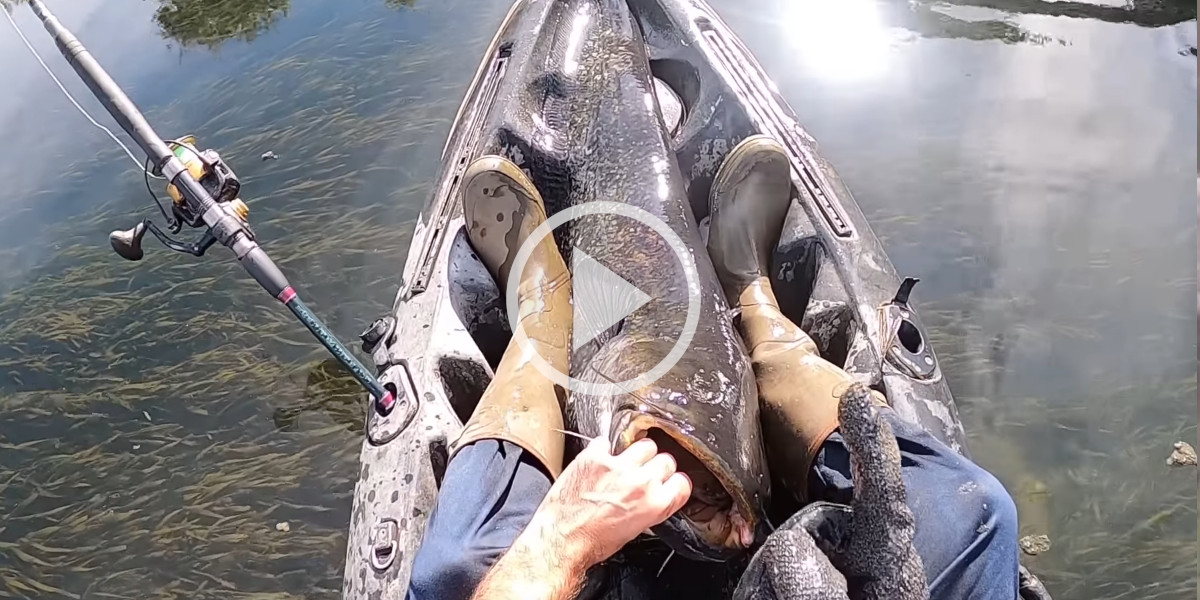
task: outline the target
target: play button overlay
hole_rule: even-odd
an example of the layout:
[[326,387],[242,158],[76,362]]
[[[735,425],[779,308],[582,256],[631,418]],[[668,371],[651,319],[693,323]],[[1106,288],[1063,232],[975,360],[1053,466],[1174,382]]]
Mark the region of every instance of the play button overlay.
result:
[[616,324],[650,301],[651,297],[601,264],[577,246],[572,252],[573,312],[574,316],[572,350],[576,350]]
[[[532,231],[514,258],[511,273],[522,274],[535,246],[556,228],[578,218],[592,215],[609,214],[632,219],[644,225],[666,241],[679,262],[662,268],[682,268],[688,290],[687,311],[681,334],[665,357],[651,369],[629,380],[597,382],[579,380],[557,370],[534,350],[519,323],[518,298],[520,276],[511,276],[505,290],[507,311],[514,340],[529,357],[536,369],[553,382],[571,391],[596,396],[607,396],[631,393],[652,383],[667,373],[682,357],[692,342],[700,315],[700,282],[693,255],[680,237],[663,221],[641,208],[613,201],[594,201],[560,210]],[[572,351],[576,350],[655,299],[612,271],[578,247],[573,247],[572,252],[573,318]]]

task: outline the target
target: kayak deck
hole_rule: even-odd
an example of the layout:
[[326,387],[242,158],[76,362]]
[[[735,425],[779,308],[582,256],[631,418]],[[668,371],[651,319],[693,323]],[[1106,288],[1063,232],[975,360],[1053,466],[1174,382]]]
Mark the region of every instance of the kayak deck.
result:
[[[538,123],[552,118],[559,55],[576,8],[588,0],[517,0],[487,49],[447,138],[440,174],[418,222],[393,312],[378,323],[368,345],[385,385],[401,399],[387,416],[369,408],[350,528],[343,593],[347,599],[403,598],[411,567],[448,460],[448,448],[486,387],[511,335],[501,292],[466,240],[458,199],[459,178],[475,157],[500,153],[527,170],[540,188],[556,171],[545,166]],[[953,400],[916,312],[907,303],[907,292],[855,201],[750,53],[702,0],[627,0],[628,7],[639,24],[656,83],[658,105],[688,191],[690,207],[704,230],[710,186],[723,157],[743,138],[763,132],[784,144],[793,164],[793,202],[774,261],[773,285],[785,313],[811,334],[824,356],[860,380],[885,392],[901,416],[917,422],[958,451],[966,454],[965,436]],[[738,561],[689,570],[686,576],[671,577],[688,562],[675,557],[665,566],[662,583],[653,583],[669,551],[654,539],[632,543],[616,560],[608,582],[644,580],[663,593],[725,594],[722,584],[741,571]],[[795,508],[781,501],[775,508],[782,516]],[[563,208],[547,197],[550,213]],[[631,583],[623,597],[637,598]]]

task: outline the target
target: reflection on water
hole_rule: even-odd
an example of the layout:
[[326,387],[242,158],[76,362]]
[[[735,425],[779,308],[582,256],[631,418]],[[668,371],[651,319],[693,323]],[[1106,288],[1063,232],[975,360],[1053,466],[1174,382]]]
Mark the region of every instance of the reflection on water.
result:
[[[160,0],[160,5],[153,15],[165,38],[178,42],[185,47],[195,45],[215,49],[228,40],[251,41],[287,14],[292,0]],[[392,8],[408,8],[414,5],[416,0],[382,0]]]
[[[292,0],[158,0],[159,4],[153,15],[153,19],[165,39],[176,42],[184,47],[201,46],[213,51],[229,40],[252,41],[286,15]],[[385,4],[394,8],[411,8],[417,0],[382,0]],[[12,10],[21,5],[26,4],[29,0],[0,0],[0,9]]]
[[[999,475],[1019,499],[1023,533],[1048,533],[1055,546],[1031,562],[1061,599],[1188,597],[1196,587],[1195,473],[1166,470],[1172,441],[1196,438],[1194,313],[1196,62],[1177,53],[1196,36],[1194,4],[1160,2],[1113,7],[1075,2],[1002,1],[906,2],[751,0],[713,3],[755,52],[855,193],[900,271],[923,278],[915,293],[981,461]],[[0,97],[0,174],[10,187],[0,205],[0,436],[0,597],[188,597],[334,598],[338,591],[361,427],[354,386],[220,249],[202,261],[150,247],[141,264],[123,263],[108,250],[105,235],[149,213],[144,190],[115,150],[86,125],[0,27],[1,77],[19,93]],[[317,310],[345,340],[390,305],[415,218],[464,87],[508,2],[369,0],[273,2],[83,0],[54,6],[168,136],[196,132],[240,173],[257,233]],[[24,9],[16,10],[28,33],[45,38]],[[53,46],[35,38],[48,58]],[[280,160],[258,161],[270,149]]]
[[343,426],[351,433],[362,435],[365,431],[362,388],[357,382],[336,360],[331,358],[318,363],[308,372],[303,397],[274,410],[272,418],[279,431],[296,431],[302,428],[304,419],[323,417]]
[[1068,44],[1070,40],[1032,31],[1018,23],[1020,15],[1042,15],[1135,24],[1146,28],[1174,25],[1196,19],[1197,5],[1188,0],[1119,2],[1115,5],[1054,0],[847,0],[843,2],[829,2],[822,0],[800,0],[792,3],[780,3],[781,13],[760,15],[765,18],[786,20],[798,45],[826,50],[806,68],[844,76],[853,76],[865,66],[876,69],[881,63],[881,46],[888,38],[903,39],[903,35],[884,31],[889,27],[926,38],[944,38],[978,40],[999,40],[1007,43]]
[[889,20],[894,26],[927,38],[952,38],[972,40],[997,40],[1009,43],[1022,43],[1043,44],[1052,42],[1065,43],[1049,36],[1032,32],[1013,22],[1009,13],[988,8],[980,8],[969,3],[917,2],[908,3],[891,2],[881,5],[888,14]]
[[804,63],[804,68],[825,77],[851,81],[875,76],[888,67],[889,42],[895,38],[886,28],[881,5],[873,0],[845,0],[841,2],[800,2],[784,4],[780,13],[772,15],[772,19],[782,19],[793,27],[793,43]]
[[200,45],[213,49],[226,40],[235,39],[250,41],[266,30],[277,20],[285,15],[290,5],[290,0],[162,0],[153,17],[160,28],[164,37],[177,41],[184,46]]
[[1057,16],[1097,20],[1114,23],[1128,23],[1148,27],[1156,27],[1176,24],[1196,18],[1197,5],[1190,0],[1117,0],[1089,2],[1064,0],[952,0],[950,4],[992,8],[1019,14]]
[[995,39],[1012,43],[1024,42],[1040,44],[1055,41],[1066,44],[1066,40],[1053,38],[1032,32],[1013,22],[1012,15],[1039,15],[1085,19],[1116,23],[1128,23],[1146,27],[1157,27],[1177,24],[1196,19],[1196,4],[1190,0],[1153,0],[1119,1],[1112,4],[1051,0],[950,0],[950,2],[918,0],[913,2],[884,2],[880,4],[887,6],[895,24],[926,37],[962,38],[978,40]]
[[[975,456],[1005,482],[1018,501],[1023,534],[1049,533],[1053,550],[1028,561],[1060,598],[1192,597],[1196,589],[1196,483],[1194,473],[1171,470],[1164,464],[1174,439],[1195,440],[1195,200],[1196,61],[1178,49],[1195,45],[1195,21],[1172,27],[1140,26],[1195,18],[1195,7],[1181,14],[1168,6],[1162,15],[1097,7],[1094,19],[1078,18],[1079,4],[1044,3],[1027,12],[1022,2],[942,4],[877,3],[887,36],[887,67],[850,79],[808,66],[822,57],[822,48],[796,45],[787,26],[774,26],[762,18],[786,3],[764,0],[725,13],[736,30],[758,32],[746,40],[841,173],[902,273],[923,278],[915,294],[962,412]],[[946,34],[949,29],[997,22],[1027,37]],[[930,29],[914,21],[925,10],[957,17]],[[771,49],[789,44],[815,56],[786,55]]]

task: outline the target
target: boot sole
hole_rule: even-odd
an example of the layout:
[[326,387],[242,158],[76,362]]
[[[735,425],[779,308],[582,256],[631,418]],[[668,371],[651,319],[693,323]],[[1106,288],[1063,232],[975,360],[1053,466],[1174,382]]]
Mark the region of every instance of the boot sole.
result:
[[[465,171],[461,195],[464,218],[470,243],[502,289],[506,285],[513,259],[531,230],[546,219],[544,205],[539,193],[528,177],[511,161],[499,156],[484,156],[472,162]],[[531,210],[540,213],[533,222],[525,223]],[[522,231],[523,224],[530,228]]]

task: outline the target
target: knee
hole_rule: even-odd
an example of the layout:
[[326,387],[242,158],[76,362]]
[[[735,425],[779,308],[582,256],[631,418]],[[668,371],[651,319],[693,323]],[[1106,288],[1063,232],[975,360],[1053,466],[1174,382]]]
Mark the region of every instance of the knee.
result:
[[968,460],[964,459],[953,468],[952,489],[942,489],[942,509],[933,528],[947,552],[943,562],[948,566],[963,559],[999,570],[1015,569],[1015,565],[1010,565],[1016,554],[1018,531],[1018,518],[1015,502],[1000,481],[989,472]]
[[981,537],[1010,536],[1015,544],[1017,530],[1017,512],[1013,499],[998,479],[983,468],[948,447],[918,427],[897,419],[893,421],[903,459],[903,472],[911,506],[919,519],[923,520],[927,528],[946,534],[951,533],[947,529],[961,531],[961,535],[953,536],[968,543]]
[[435,599],[440,600],[464,600],[468,599],[490,566],[486,560],[481,560],[467,545],[452,539],[437,538],[431,539],[427,538],[418,550],[414,559],[409,583],[410,599],[417,600]]
[[[1014,597],[1018,570],[1018,527],[1016,506],[1011,496],[995,476],[965,459],[951,470],[955,475],[951,489],[942,488],[941,509],[918,524],[918,550],[924,562],[932,597],[975,598]],[[989,590],[982,596],[978,595],[978,590]]]
[[975,515],[975,534],[1016,539],[1018,528],[1018,517],[1015,502],[1003,485],[994,475],[972,463],[968,463],[967,476],[958,491],[964,502],[974,509]]

